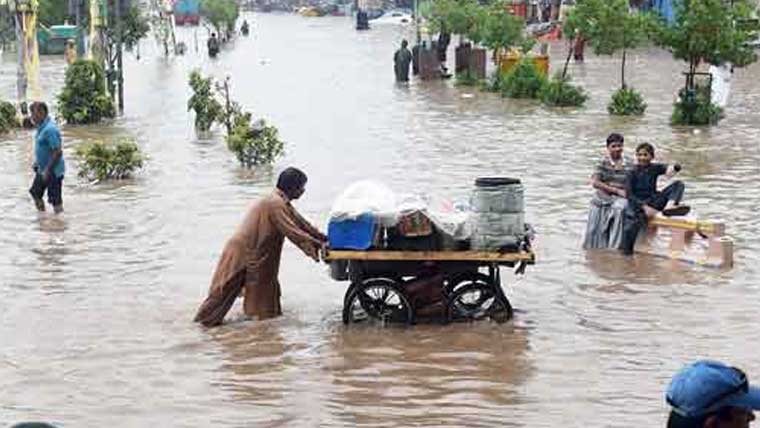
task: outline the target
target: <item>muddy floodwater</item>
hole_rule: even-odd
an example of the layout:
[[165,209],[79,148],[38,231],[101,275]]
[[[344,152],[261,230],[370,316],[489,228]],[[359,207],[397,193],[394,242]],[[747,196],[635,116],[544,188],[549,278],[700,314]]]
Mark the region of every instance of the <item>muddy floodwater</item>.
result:
[[[65,427],[341,427],[346,426],[513,427],[653,427],[665,425],[664,388],[672,373],[688,361],[704,356],[729,361],[760,381],[760,356],[757,343],[760,321],[760,152],[760,66],[737,70],[726,119],[711,129],[673,128],[667,120],[684,66],[659,50],[639,51],[629,56],[628,82],[642,91],[650,107],[643,118],[621,119],[608,116],[605,103],[619,82],[619,58],[588,56],[585,64],[570,66],[575,81],[589,90],[592,98],[585,109],[560,111],[455,87],[452,82],[418,82],[399,87],[393,82],[392,55],[401,38],[412,36],[406,28],[379,25],[359,34],[350,18],[311,18],[274,14],[248,16],[253,31],[210,62],[205,55],[203,30],[180,29],[177,36],[189,45],[185,57],[163,59],[153,40],[142,41],[140,56],[126,56],[126,114],[112,123],[87,127],[63,126],[67,173],[64,185],[64,216],[37,215],[26,192],[31,180],[31,133],[19,132],[0,141],[0,427],[22,420],[47,420]],[[289,164],[301,167],[309,174],[307,193],[295,206],[323,228],[333,200],[348,184],[370,177],[397,189],[464,199],[478,175],[520,176],[526,187],[526,218],[538,230],[537,263],[519,278],[504,269],[505,290],[517,311],[510,324],[421,325],[410,328],[346,328],[339,315],[347,283],[331,281],[325,266],[312,262],[291,245],[285,246],[281,275],[284,316],[267,322],[240,321],[240,302],[233,307],[228,325],[207,331],[190,321],[205,294],[220,251],[251,202],[270,191],[277,172]],[[640,256],[628,260],[616,254],[588,254],[580,249],[591,191],[588,178],[610,131],[624,133],[628,150],[643,140],[655,143],[661,160],[681,162],[689,200],[701,217],[724,219],[735,242],[735,268],[728,270],[702,268]],[[272,169],[242,170],[223,142],[221,130],[206,139],[196,138],[186,106],[188,72],[196,66],[221,78],[230,74],[236,99],[280,128],[287,152]],[[88,140],[133,138],[150,159],[135,180],[93,185],[77,178],[74,148]],[[63,83],[63,58],[41,58],[41,91],[51,102]],[[0,93],[7,99],[15,95],[15,55],[5,52],[0,69]],[[558,69],[565,51],[560,42],[552,46],[552,69]]]

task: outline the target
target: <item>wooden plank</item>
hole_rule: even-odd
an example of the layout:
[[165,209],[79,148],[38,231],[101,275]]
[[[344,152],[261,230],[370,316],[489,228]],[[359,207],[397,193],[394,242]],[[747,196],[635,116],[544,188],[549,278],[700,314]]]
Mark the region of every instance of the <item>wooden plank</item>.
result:
[[657,216],[650,221],[650,224],[654,226],[667,227],[692,231],[698,231],[701,233],[711,235],[722,235],[724,232],[724,223],[720,221],[709,221],[699,220],[695,218],[680,218]]
[[363,251],[331,250],[326,254],[325,261],[341,260],[382,261],[471,261],[494,262],[512,262],[527,261],[532,262],[535,258],[535,254],[531,252],[505,253],[474,251],[385,251],[377,250]]

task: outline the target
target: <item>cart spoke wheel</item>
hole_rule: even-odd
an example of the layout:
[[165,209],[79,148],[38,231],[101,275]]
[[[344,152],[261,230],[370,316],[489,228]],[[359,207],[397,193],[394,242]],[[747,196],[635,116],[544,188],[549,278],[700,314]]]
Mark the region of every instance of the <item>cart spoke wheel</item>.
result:
[[490,319],[496,322],[501,323],[505,322],[512,318],[512,308],[508,300],[491,285],[478,282],[465,285],[466,286],[457,287],[449,299],[448,314],[449,321],[470,321],[486,319]]
[[456,276],[446,285],[444,290],[447,295],[451,296],[456,291],[466,286],[473,284],[478,284],[488,286],[491,284],[491,278],[481,273],[470,273]]
[[352,287],[349,291],[344,303],[343,318],[344,323],[376,323],[385,324],[390,323],[411,324],[413,320],[413,313],[408,300],[401,289],[395,281],[383,278],[367,280]]

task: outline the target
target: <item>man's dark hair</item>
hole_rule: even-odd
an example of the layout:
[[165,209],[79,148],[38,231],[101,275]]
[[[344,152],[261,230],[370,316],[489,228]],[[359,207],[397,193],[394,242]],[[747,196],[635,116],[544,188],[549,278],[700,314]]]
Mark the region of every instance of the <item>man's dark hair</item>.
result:
[[277,184],[277,188],[290,197],[294,195],[296,191],[303,187],[307,182],[307,177],[305,173],[298,169],[293,167],[287,167],[279,176]]
[[636,148],[636,152],[640,151],[641,149],[645,150],[649,153],[652,158],[654,158],[655,154],[655,150],[652,144],[648,143],[640,143]]
[[606,141],[606,145],[608,146],[612,144],[617,142],[622,143],[624,142],[624,138],[621,134],[617,133],[612,133],[607,137]]
[[32,111],[41,110],[47,115],[49,112],[47,104],[44,102],[38,101],[34,101],[30,106],[30,110]]

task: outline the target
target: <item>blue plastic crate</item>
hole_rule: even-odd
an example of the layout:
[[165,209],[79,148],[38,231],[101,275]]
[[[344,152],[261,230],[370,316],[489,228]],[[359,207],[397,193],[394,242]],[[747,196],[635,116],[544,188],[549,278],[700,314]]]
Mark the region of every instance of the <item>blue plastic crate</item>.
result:
[[330,248],[335,249],[360,250],[366,250],[372,247],[377,226],[376,218],[371,214],[361,214],[357,219],[335,220],[331,220],[328,225],[328,237]]

